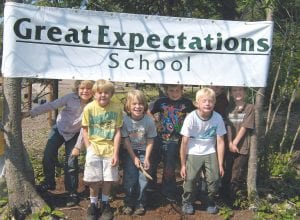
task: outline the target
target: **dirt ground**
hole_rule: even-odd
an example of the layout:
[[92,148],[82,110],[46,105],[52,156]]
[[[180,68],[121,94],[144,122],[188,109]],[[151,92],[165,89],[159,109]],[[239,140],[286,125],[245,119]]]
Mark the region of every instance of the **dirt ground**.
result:
[[[149,204],[145,216],[124,216],[121,212],[123,204],[124,193],[122,191],[121,183],[114,186],[114,191],[111,204],[114,210],[115,220],[147,219],[152,220],[173,220],[186,219],[188,220],[205,219],[209,220],[214,219],[223,219],[223,216],[207,214],[203,206],[200,201],[197,202],[195,207],[196,211],[194,215],[185,216],[180,214],[180,206],[168,204],[160,194],[159,192],[154,192],[149,194],[148,197]],[[62,177],[57,177],[57,189],[42,196],[51,207],[61,211],[65,214],[65,219],[80,220],[86,220],[86,211],[89,203],[88,190],[82,182],[82,168],[81,170],[80,181],[78,190],[80,198],[80,203],[76,206],[70,208],[66,206],[66,196]],[[30,153],[32,155],[37,158],[41,158],[50,127],[47,121],[48,114],[44,114],[32,119],[28,118],[24,119],[22,123],[23,131],[23,139],[25,146]],[[254,213],[247,210],[236,210],[232,219],[236,220],[240,219],[249,220],[254,218]],[[69,81],[62,81],[60,84],[60,93],[64,94],[69,91],[71,91],[72,85]],[[178,178],[178,187],[180,192],[182,182]],[[158,175],[159,183],[160,181],[160,175]],[[160,169],[158,173],[161,173]]]

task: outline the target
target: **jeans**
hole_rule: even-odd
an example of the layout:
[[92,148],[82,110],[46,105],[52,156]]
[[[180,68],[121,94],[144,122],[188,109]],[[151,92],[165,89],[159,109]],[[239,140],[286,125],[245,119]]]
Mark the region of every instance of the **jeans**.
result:
[[153,178],[153,183],[150,184],[155,184],[157,181],[157,170],[159,162],[162,161],[163,163],[163,171],[162,184],[161,193],[165,196],[173,199],[177,197],[176,195],[178,194],[176,184],[176,177],[175,172],[179,158],[179,143],[175,141],[163,142],[160,138],[156,138],[154,143],[153,150],[151,154],[151,174],[150,174]]
[[64,173],[64,182],[66,191],[70,193],[76,193],[78,185],[78,161],[77,157],[69,160],[70,155],[76,143],[79,132],[71,139],[66,142],[62,135],[60,135],[55,124],[51,131],[44,151],[43,164],[43,170],[45,178],[46,183],[52,186],[56,186],[55,179],[55,167],[57,163],[58,151],[61,146],[65,143],[65,150]]
[[[141,205],[145,206],[146,200],[145,191],[148,181],[146,177],[144,175],[135,165],[133,161],[127,152],[126,152],[125,156],[124,165],[124,189],[126,196],[124,202],[125,202],[125,206],[128,206],[133,207],[141,204]],[[143,151],[134,150],[135,154],[140,160],[143,164],[144,160],[145,152]]]

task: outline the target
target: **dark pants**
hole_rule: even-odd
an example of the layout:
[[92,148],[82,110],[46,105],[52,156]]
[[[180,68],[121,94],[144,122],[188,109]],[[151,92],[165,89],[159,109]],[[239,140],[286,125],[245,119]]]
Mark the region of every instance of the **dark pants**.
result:
[[233,157],[233,161],[231,178],[230,185],[230,189],[232,196],[235,196],[237,192],[243,189],[246,183],[247,173],[248,165],[248,161],[249,155],[238,154],[234,154]]
[[74,158],[71,163],[67,161],[76,143],[79,132],[71,139],[66,142],[62,135],[60,135],[57,129],[56,125],[54,125],[51,131],[44,151],[43,164],[43,169],[45,177],[45,182],[52,186],[56,186],[55,179],[55,167],[57,163],[58,153],[59,148],[65,143],[65,150],[64,173],[64,177],[65,189],[70,193],[74,193],[77,191],[78,183],[78,159]]
[[164,143],[162,141],[160,138],[156,138],[154,143],[153,150],[151,154],[151,175],[153,178],[153,182],[150,184],[155,184],[157,181],[157,171],[158,165],[162,160],[163,164],[163,171],[162,186],[161,190],[162,194],[166,196],[166,197],[175,198],[177,197],[176,178],[175,172],[179,158],[179,143],[177,142],[172,141]]
[[[140,205],[146,206],[146,200],[145,191],[148,181],[146,177],[144,175],[135,165],[128,153],[127,153],[123,156],[125,156],[124,165],[124,189],[126,196],[124,200],[125,204],[125,206],[134,207]],[[134,150],[135,154],[140,160],[143,164],[144,160],[145,152],[143,151],[138,151]]]

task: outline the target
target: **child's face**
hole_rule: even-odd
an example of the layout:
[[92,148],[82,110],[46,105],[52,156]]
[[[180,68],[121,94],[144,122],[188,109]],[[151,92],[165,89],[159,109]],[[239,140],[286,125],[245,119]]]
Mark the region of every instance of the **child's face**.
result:
[[143,103],[139,102],[136,98],[134,99],[133,99],[130,105],[130,110],[129,108],[131,116],[134,119],[141,119],[144,115],[145,108]]
[[208,97],[201,97],[197,100],[196,105],[200,112],[206,115],[210,114],[213,111],[215,103],[213,99],[212,98],[207,96]]
[[181,86],[168,86],[166,91],[166,95],[172,100],[176,100],[175,101],[180,99],[181,98],[183,94],[183,90]]
[[112,93],[108,91],[97,91],[94,95],[95,100],[96,100],[101,107],[104,107],[109,104],[110,100],[112,97]]
[[87,102],[91,99],[93,95],[92,91],[92,87],[83,86],[79,86],[78,91],[78,95],[83,102]]
[[245,96],[245,89],[242,87],[232,87],[231,90],[232,97],[234,98],[234,101],[243,101]]

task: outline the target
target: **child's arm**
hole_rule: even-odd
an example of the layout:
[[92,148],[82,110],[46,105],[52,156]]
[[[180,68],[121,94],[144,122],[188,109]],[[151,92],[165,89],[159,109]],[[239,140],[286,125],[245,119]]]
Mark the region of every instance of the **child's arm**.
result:
[[83,129],[80,129],[80,132],[77,138],[76,144],[75,145],[71,153],[71,155],[76,157],[79,156],[81,148],[82,150],[84,145],[83,133]]
[[218,159],[219,167],[220,176],[223,176],[224,174],[224,170],[223,166],[224,160],[224,155],[225,149],[224,136],[219,136],[218,134],[217,139],[217,155]]
[[154,140],[152,137],[151,139],[147,139],[146,154],[145,152],[144,166],[145,170],[148,170],[150,167],[150,156],[152,151]]
[[119,151],[121,140],[121,128],[119,127],[120,128],[116,128],[116,130],[113,142],[114,142],[114,150],[113,157],[111,163],[112,166],[116,166],[118,164],[119,160]]
[[236,136],[232,141],[232,142],[229,143],[229,147],[230,151],[235,153],[239,153],[239,150],[238,145],[241,139],[243,138],[247,131],[247,128],[243,127],[241,127]]
[[182,178],[185,179],[186,177],[186,155],[188,142],[189,138],[185,136],[182,136],[181,146],[180,151],[181,167],[181,169],[180,173]]
[[135,154],[133,150],[131,145],[130,140],[127,136],[124,140],[124,144],[125,148],[130,156],[136,167],[139,168],[141,163],[141,162],[137,156]]
[[87,150],[90,146],[90,144],[88,134],[88,127],[87,126],[83,126],[82,129],[83,134],[83,138],[84,144]]

